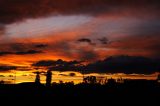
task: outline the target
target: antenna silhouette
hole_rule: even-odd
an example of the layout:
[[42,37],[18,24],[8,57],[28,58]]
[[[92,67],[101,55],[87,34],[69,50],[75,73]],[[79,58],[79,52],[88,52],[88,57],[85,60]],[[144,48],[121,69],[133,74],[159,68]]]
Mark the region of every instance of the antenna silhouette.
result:
[[16,69],[15,71],[15,85],[16,83]]
[[14,84],[16,84],[16,70],[13,70],[14,76]]

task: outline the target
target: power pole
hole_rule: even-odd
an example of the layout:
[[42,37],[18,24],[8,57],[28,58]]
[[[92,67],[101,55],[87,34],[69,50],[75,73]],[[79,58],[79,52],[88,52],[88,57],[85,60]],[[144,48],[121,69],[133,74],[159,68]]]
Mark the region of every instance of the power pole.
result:
[[14,84],[16,84],[16,70],[14,70]]

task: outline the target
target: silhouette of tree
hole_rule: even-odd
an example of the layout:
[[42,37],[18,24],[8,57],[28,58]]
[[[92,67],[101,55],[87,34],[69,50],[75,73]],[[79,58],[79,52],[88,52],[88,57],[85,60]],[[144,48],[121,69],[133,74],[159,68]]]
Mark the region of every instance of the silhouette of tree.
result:
[[51,86],[52,77],[52,73],[49,69],[47,72],[46,79],[46,86]]
[[97,81],[95,76],[91,76],[90,78],[90,82],[91,84],[95,84]]
[[117,79],[118,84],[119,83],[123,83],[123,81],[122,77],[121,77]]
[[116,80],[111,77],[111,79],[108,79],[108,83],[111,87],[112,86],[116,84]]
[[96,77],[94,76],[88,76],[84,78],[83,81],[85,83],[95,84],[97,81]]
[[1,79],[0,84],[4,84],[4,81],[2,80]]
[[106,76],[104,83],[105,84],[107,84],[108,80],[108,78]]
[[64,82],[61,80],[59,80],[59,84],[63,84]]
[[88,83],[88,75],[87,77],[83,77],[83,81],[84,83]]

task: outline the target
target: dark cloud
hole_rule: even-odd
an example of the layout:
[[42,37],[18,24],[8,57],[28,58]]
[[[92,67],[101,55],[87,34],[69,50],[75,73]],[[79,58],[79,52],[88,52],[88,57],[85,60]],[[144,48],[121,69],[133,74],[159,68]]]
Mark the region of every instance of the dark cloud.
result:
[[4,75],[0,75],[0,77],[6,77]]
[[32,50],[27,50],[29,51],[24,51],[10,52],[4,51],[0,52],[0,56],[9,55],[24,55],[35,54],[44,53],[42,51]]
[[13,54],[12,52],[2,51],[1,53],[0,51],[0,56],[2,56],[6,55]]
[[31,65],[34,66],[41,66],[39,67],[43,66],[47,66],[45,67],[52,66],[56,66],[61,65],[59,66],[68,65],[72,65],[70,66],[75,65],[82,63],[79,61],[65,61],[60,59],[58,60],[42,60],[37,62]]
[[14,54],[19,55],[24,55],[31,54],[35,54],[44,53],[41,51],[33,50],[29,50],[27,51],[19,51],[14,53]]
[[27,43],[3,43],[5,44],[0,44],[0,56],[9,55],[21,55],[34,54],[45,53],[41,50],[42,46],[45,47],[45,45],[41,44]]
[[77,75],[74,73],[69,73],[69,76],[73,77]]
[[106,58],[106,59],[102,61],[98,61],[94,63],[89,64],[85,67],[85,71],[83,72],[90,73],[94,72],[101,73],[123,73],[130,74],[134,73],[141,74],[149,74],[154,73],[158,71],[160,67],[159,66],[159,62],[157,60],[153,60],[148,58],[143,57],[129,56],[114,56],[116,57],[112,57]]
[[6,45],[8,44],[4,45],[9,47],[8,48],[14,51],[24,51],[32,48],[33,49],[38,49],[38,50],[42,48],[45,48],[49,45],[45,44],[33,43],[9,43],[11,44]]
[[105,37],[101,38],[99,38],[98,41],[100,41],[101,44],[106,44],[110,43],[108,39]]
[[89,46],[89,49],[87,44],[86,47],[80,46],[76,43],[73,42],[75,41],[68,41],[62,40],[64,41],[58,41],[60,42],[46,44],[40,43],[18,43],[0,44],[0,56],[11,55],[23,55],[32,54],[36,54],[45,53],[43,54],[47,55],[47,53],[51,53],[56,56],[62,56],[68,58],[74,59],[82,61],[85,60],[86,62],[88,58],[89,61],[95,60],[99,57],[97,53],[93,50],[93,45],[91,45],[91,49]]
[[[144,14],[155,14],[159,13],[159,0],[136,0],[132,1],[128,0],[84,0],[86,1],[78,0],[68,0],[70,1],[62,0],[13,0],[1,0],[0,3],[0,22],[3,23],[10,23],[23,20],[27,18],[34,18],[46,16],[53,14],[61,14],[65,15],[74,14],[91,14],[93,15],[102,13],[106,12],[109,14],[113,12],[118,13],[129,14],[127,13],[134,14],[132,13],[137,14],[139,13],[141,16],[142,12]],[[133,11],[125,13],[126,10]]]
[[[22,20],[26,18],[33,18],[46,16],[50,14],[56,13],[61,14],[66,14],[73,13],[74,10],[78,11],[81,11],[81,9],[79,10],[79,8],[78,3],[81,1],[77,0],[75,3],[73,0],[70,0],[70,2],[66,2],[65,0],[32,0],[13,0],[15,1],[7,0],[1,0],[0,3],[1,4],[0,7],[1,7],[0,12],[2,16],[1,15],[0,20],[4,23],[8,23],[17,21]],[[86,4],[82,2],[81,4],[83,5]]]
[[[113,57],[110,57],[103,60],[90,63],[86,65],[82,65],[80,62],[74,61],[69,61],[69,62],[61,60],[53,61],[40,61],[36,63],[33,64],[33,66],[37,66],[39,67],[43,66],[47,66],[49,70],[54,71],[62,71],[60,72],[67,71],[74,71],[86,73],[117,73],[134,74],[132,73],[141,74],[151,74],[159,71],[160,67],[159,66],[160,63],[159,60],[156,60],[144,57],[136,56],[117,56]],[[73,76],[76,74],[74,73],[75,74],[73,74],[69,76]],[[66,74],[65,76],[67,76]]]
[[33,69],[31,67],[25,66],[17,66],[17,69],[15,70],[22,71],[31,71]]
[[18,68],[15,66],[0,66],[0,71],[3,72],[3,71],[6,72],[4,71],[16,70]]
[[69,77],[67,76],[72,77],[76,76],[76,74],[74,73],[70,73],[68,74],[59,74],[60,76],[64,76]]
[[91,43],[93,42],[89,39],[87,38],[83,38],[76,41],[80,42],[84,42]]
[[59,74],[57,75],[64,76],[65,76],[65,77],[69,75],[66,74]]
[[56,63],[55,62],[54,60],[42,60],[37,62],[31,65],[33,66],[40,67],[45,67],[52,66]]
[[78,39],[77,41],[83,43],[87,43],[91,45],[95,45],[95,43],[93,43],[91,39],[87,38],[80,38],[82,39]]
[[60,71],[68,71],[77,70],[77,66],[78,68],[81,64],[81,62],[77,61],[65,61],[60,59],[58,60],[54,61],[56,60],[42,60],[32,64],[32,66],[36,67],[34,66],[39,67],[47,67],[50,69],[48,70],[57,71],[55,70]]
[[47,44],[36,44],[35,47],[38,48],[44,48],[48,46]]
[[76,40],[79,42],[83,43],[87,43],[93,46],[97,46],[95,45],[100,44],[105,45],[110,44],[114,42],[118,42],[116,41],[111,41],[106,37],[102,37],[94,39],[93,40],[89,38],[83,38]]

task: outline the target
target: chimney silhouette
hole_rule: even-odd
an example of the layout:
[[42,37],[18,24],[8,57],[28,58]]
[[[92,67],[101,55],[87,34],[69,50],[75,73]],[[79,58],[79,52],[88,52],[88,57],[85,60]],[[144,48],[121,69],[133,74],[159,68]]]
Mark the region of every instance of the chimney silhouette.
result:
[[36,77],[35,82],[36,84],[40,84],[40,74],[39,76],[40,72],[36,72]]
[[49,70],[48,69],[46,76],[46,86],[51,86],[52,76],[52,72]]

